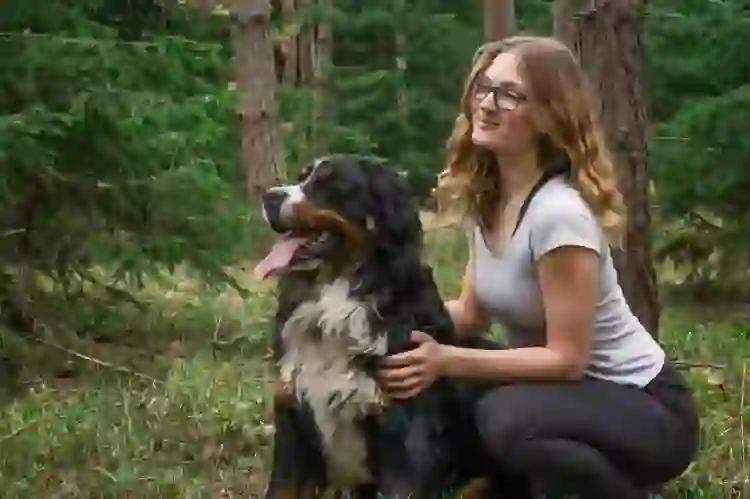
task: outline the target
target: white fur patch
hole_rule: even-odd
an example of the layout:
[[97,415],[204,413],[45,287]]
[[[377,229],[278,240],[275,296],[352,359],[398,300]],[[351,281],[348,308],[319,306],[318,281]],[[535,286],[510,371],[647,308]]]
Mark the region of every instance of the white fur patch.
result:
[[[292,185],[287,185],[270,188],[269,192],[275,191],[282,192],[286,195],[280,209],[280,215],[282,220],[289,222],[293,216],[294,206],[306,199],[304,192],[301,184],[296,184]],[[267,215],[264,208],[263,216],[267,221]]]
[[310,406],[321,435],[331,481],[346,486],[365,482],[371,479],[367,464],[366,440],[357,423],[365,415],[378,412],[384,405],[383,395],[375,380],[350,365],[351,358],[357,354],[370,353],[383,356],[386,352],[386,339],[384,335],[372,338],[366,305],[350,297],[350,283],[343,277],[331,283],[323,286],[318,299],[302,304],[284,326],[282,336],[286,346],[286,353],[281,362],[281,377],[294,387],[296,397]]
[[330,154],[316,158],[313,162],[313,167],[316,168],[331,158]]

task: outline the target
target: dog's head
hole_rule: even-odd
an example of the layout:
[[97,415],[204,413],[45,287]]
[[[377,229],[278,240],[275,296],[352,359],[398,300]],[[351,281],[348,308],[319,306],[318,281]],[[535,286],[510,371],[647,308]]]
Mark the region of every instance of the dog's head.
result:
[[335,275],[356,267],[367,261],[385,264],[400,253],[421,251],[422,232],[417,205],[401,175],[376,158],[356,155],[336,155],[318,159],[303,169],[297,184],[272,187],[263,194],[262,203],[264,218],[279,237],[268,256],[256,267],[255,274],[259,279],[279,273],[325,268]]

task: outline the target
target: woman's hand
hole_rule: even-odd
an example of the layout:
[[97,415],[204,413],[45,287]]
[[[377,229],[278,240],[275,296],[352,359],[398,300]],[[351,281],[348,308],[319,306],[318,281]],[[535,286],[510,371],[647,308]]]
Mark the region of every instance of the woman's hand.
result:
[[406,399],[412,397],[427,388],[440,376],[441,364],[443,352],[442,346],[429,335],[421,331],[413,331],[410,340],[418,345],[415,349],[405,352],[393,355],[385,359],[380,371],[380,382],[383,388],[389,396],[395,399]]

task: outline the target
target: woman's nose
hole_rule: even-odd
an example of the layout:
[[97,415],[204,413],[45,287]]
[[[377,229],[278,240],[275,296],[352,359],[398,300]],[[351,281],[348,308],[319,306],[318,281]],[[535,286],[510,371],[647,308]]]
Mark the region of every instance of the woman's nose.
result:
[[479,108],[486,111],[496,111],[497,109],[492,92],[489,92],[479,103]]

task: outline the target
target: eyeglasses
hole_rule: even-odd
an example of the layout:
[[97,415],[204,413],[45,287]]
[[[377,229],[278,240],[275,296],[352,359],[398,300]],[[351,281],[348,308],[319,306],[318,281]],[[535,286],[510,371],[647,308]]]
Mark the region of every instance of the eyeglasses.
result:
[[508,111],[514,110],[520,105],[527,100],[526,96],[518,92],[503,85],[492,86],[480,82],[475,85],[473,96],[476,105],[479,105],[491,93],[494,105],[498,109]]

